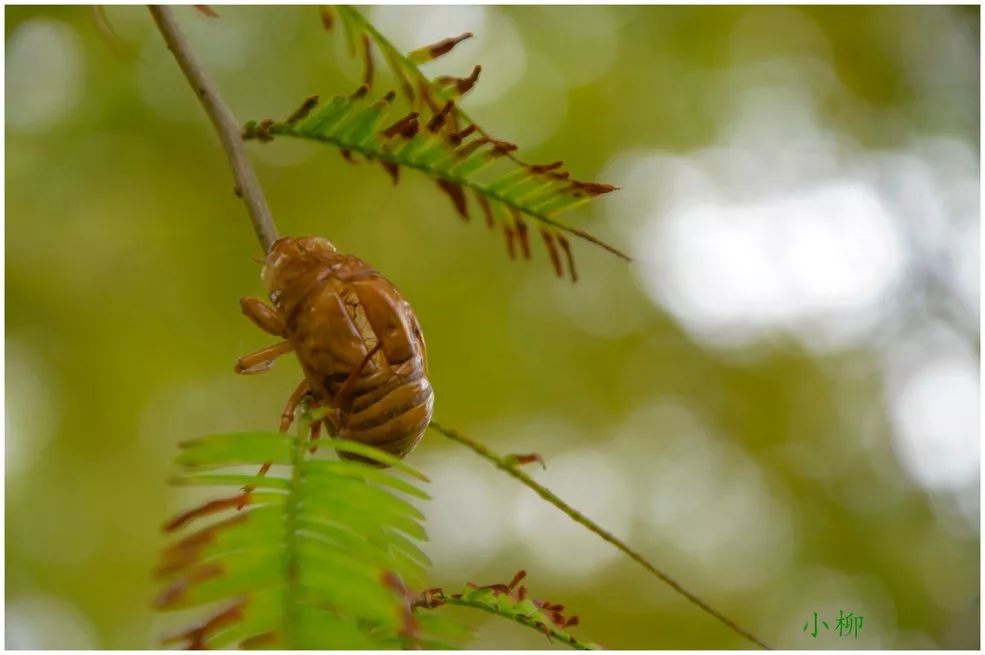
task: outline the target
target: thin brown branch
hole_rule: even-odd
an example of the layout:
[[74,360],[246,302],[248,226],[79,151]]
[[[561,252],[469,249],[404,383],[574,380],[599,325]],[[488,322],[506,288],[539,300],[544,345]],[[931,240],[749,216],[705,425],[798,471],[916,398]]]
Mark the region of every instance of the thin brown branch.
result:
[[236,194],[242,198],[247,206],[254,230],[264,251],[268,251],[272,243],[277,240],[278,234],[269,208],[253,168],[245,153],[238,121],[224,101],[179,27],[170,8],[166,6],[150,5],[149,9],[171,52],[209,117],[221,141],[233,173]]
[[770,649],[767,645],[751,633],[737,624],[681,585],[667,574],[659,570],[641,555],[610,533],[573,508],[548,489],[539,484],[519,469],[509,460],[494,453],[483,444],[471,438],[432,422],[430,428],[448,438],[469,448],[507,473],[535,492],[542,498],[566,514],[572,519],[614,546],[698,607],[715,618],[733,631],[763,649]]

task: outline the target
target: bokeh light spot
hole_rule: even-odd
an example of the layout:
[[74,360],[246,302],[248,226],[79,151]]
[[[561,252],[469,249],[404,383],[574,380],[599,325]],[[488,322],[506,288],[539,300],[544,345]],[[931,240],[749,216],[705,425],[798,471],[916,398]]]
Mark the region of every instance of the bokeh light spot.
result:
[[27,345],[8,338],[5,351],[5,379],[17,382],[6,386],[5,433],[5,474],[11,479],[29,472],[47,450],[53,436],[53,429],[57,422],[60,399],[55,391],[51,372],[40,355]]
[[26,132],[39,132],[50,129],[67,117],[78,104],[85,79],[85,56],[74,28],[65,22],[44,18],[36,18],[24,22],[9,37],[6,44],[6,80],[5,84],[6,102],[5,106],[7,127]]
[[896,429],[896,447],[905,470],[923,487],[933,490],[952,490],[962,488],[979,477],[980,464],[979,423],[980,418],[978,369],[973,361],[954,357],[943,357],[929,361],[911,374],[892,403],[892,416]]
[[38,593],[33,593],[16,597],[10,600],[5,613],[5,648],[17,650],[50,650],[57,649],[88,650],[100,647],[94,627],[75,605],[59,597]]

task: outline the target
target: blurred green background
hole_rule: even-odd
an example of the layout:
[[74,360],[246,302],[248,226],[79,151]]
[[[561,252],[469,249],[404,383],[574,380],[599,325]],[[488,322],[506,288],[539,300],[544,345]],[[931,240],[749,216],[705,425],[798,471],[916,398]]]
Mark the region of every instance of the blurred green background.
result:
[[[772,646],[788,648],[979,648],[979,13],[976,7],[432,7],[366,7],[368,16],[406,50],[469,30],[478,35],[425,71],[462,75],[481,62],[484,76],[465,104],[476,120],[536,162],[563,158],[576,176],[623,187],[566,218],[632,253],[629,266],[585,242],[574,243],[581,279],[576,285],[555,279],[542,250],[529,262],[509,262],[500,235],[461,222],[434,183],[409,170],[395,189],[379,166],[346,164],[336,151],[286,140],[248,146],[283,234],[321,234],[385,272],[414,305],[428,341],[437,418],[505,452],[540,452],[549,466],[532,474]],[[270,342],[238,312],[238,297],[260,293],[256,242],[212,130],[143,8],[112,6],[105,11],[120,43],[102,38],[88,7],[6,7],[6,646],[12,648],[140,648],[156,646],[166,623],[149,610],[154,591],[149,571],[163,539],[158,526],[189,499],[165,484],[177,441],[210,432],[272,427],[300,372],[287,357],[265,376],[234,376],[235,358]],[[741,648],[748,644],[529,492],[463,449],[431,433],[410,459],[434,479],[428,521],[436,585],[501,582],[524,567],[532,595],[562,602],[582,619],[577,634],[612,648]],[[287,115],[311,92],[329,96],[354,89],[362,73],[337,34],[324,33],[315,7],[219,7],[220,20],[179,8],[177,16],[240,120]],[[533,631],[472,614],[476,648],[552,648]],[[856,641],[833,632],[839,609],[865,617]],[[803,628],[816,614],[832,626],[814,637]]]

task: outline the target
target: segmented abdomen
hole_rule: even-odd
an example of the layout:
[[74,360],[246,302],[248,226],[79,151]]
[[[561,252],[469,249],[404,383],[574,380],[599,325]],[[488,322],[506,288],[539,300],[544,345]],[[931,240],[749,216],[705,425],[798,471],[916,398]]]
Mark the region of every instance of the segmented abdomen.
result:
[[[285,316],[288,334],[317,402],[341,409],[335,435],[375,446],[401,457],[410,452],[419,441],[430,420],[433,407],[433,391],[427,378],[426,349],[419,325],[409,305],[389,282],[356,257],[341,254],[333,264],[311,274],[305,287],[278,299]],[[365,362],[346,401],[340,395],[346,380]]]

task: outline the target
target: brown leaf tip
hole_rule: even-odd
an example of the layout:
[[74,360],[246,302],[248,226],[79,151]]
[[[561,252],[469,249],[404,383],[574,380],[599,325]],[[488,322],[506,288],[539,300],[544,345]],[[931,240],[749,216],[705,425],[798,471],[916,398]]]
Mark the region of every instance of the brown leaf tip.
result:
[[208,5],[193,5],[194,8],[200,13],[208,17],[213,18],[217,18],[220,16]]
[[312,95],[305,99],[305,100],[300,107],[291,114],[286,121],[287,124],[293,124],[305,118],[317,105],[319,101],[319,95]]
[[372,55],[372,43],[368,34],[364,33],[362,36],[362,40],[364,60],[364,84],[371,87],[374,77],[374,63]]
[[440,111],[431,118],[427,125],[428,130],[433,133],[437,133],[445,123],[449,115],[452,111],[454,107],[454,101],[448,100]]
[[486,224],[489,229],[494,229],[495,221],[492,211],[492,209],[487,198],[480,192],[476,191],[474,195],[481,207],[486,220]]
[[245,599],[237,601],[231,606],[221,611],[210,618],[203,624],[162,640],[162,643],[167,644],[183,641],[188,641],[187,648],[191,650],[205,650],[207,638],[223,627],[233,624],[242,619],[244,609],[247,603]]
[[196,563],[203,548],[215,542],[216,535],[228,527],[242,523],[248,518],[248,513],[240,513],[202,529],[186,537],[166,548],[161,553],[157,567],[153,570],[153,574],[157,579],[165,578]]
[[[457,149],[455,153],[460,160],[463,160],[468,157],[474,152],[486,144],[490,143],[490,139],[487,137],[480,137],[473,140]],[[457,135],[463,134],[467,129],[457,133],[449,137],[454,139]]]
[[453,145],[458,146],[466,138],[476,132],[477,128],[476,124],[471,124],[459,131],[449,135],[449,140]]
[[525,578],[527,574],[526,571],[521,569],[516,573],[511,581],[508,585],[508,588],[511,592],[517,585],[517,584]]
[[437,179],[438,186],[449,196],[453,203],[458,214],[464,221],[468,222],[469,218],[464,191],[460,185],[445,179]]
[[503,228],[506,244],[508,254],[511,260],[516,258],[514,238],[516,238],[513,229],[508,225],[504,225]]
[[164,589],[155,599],[153,604],[155,609],[166,609],[180,603],[186,596],[189,587],[196,584],[219,576],[226,570],[218,564],[209,564],[200,567],[190,572],[187,576]]
[[466,78],[460,78],[456,79],[455,84],[456,91],[459,95],[463,95],[470,91],[478,80],[482,69],[480,65],[476,65],[473,69],[472,73]]
[[528,165],[528,170],[534,174],[542,174],[553,171],[562,167],[564,162],[560,160],[548,164],[536,165]]
[[556,238],[565,254],[572,283],[577,282],[578,277],[575,267],[573,254],[569,243],[563,235],[558,234]]
[[499,156],[507,154],[518,149],[518,145],[508,142],[495,139],[490,139],[494,146],[491,153],[495,156]]
[[400,168],[397,164],[390,162],[383,161],[381,164],[392,179],[394,185],[397,185],[399,181],[399,176]]
[[433,81],[442,87],[449,86],[453,86],[456,94],[463,95],[470,91],[478,80],[482,69],[480,65],[476,65],[473,69],[472,73],[467,77],[462,78],[451,76],[440,76]]
[[616,186],[609,184],[571,180],[571,187],[575,192],[582,191],[593,197],[614,191],[618,189]]
[[513,212],[514,222],[518,238],[520,242],[522,252],[524,259],[530,260],[531,256],[528,233],[528,229],[519,212],[514,209]]
[[387,128],[382,131],[383,136],[390,138],[399,135],[407,139],[413,138],[416,134],[419,128],[418,119],[419,116],[418,112],[414,111],[403,117]]
[[238,495],[206,502],[190,510],[178,515],[163,525],[161,529],[165,532],[171,532],[202,516],[210,515],[228,509],[235,508],[239,508],[250,503],[252,498],[249,492]]
[[331,7],[323,6],[320,10],[320,14],[323,27],[328,31],[332,31],[334,24],[334,12]]
[[547,230],[542,228],[540,232],[548,252],[551,262],[556,274],[559,278],[563,277],[564,273],[559,253],[555,244],[553,235]]
[[474,36],[471,32],[466,32],[456,37],[448,38],[419,50],[426,50],[429,59],[434,59],[448,53],[458,44]]
[[[527,454],[519,454],[511,456],[517,465],[525,465],[533,463],[539,463],[545,471],[546,469],[546,464],[542,456],[537,453],[531,453]],[[543,229],[540,233],[544,234]]]

